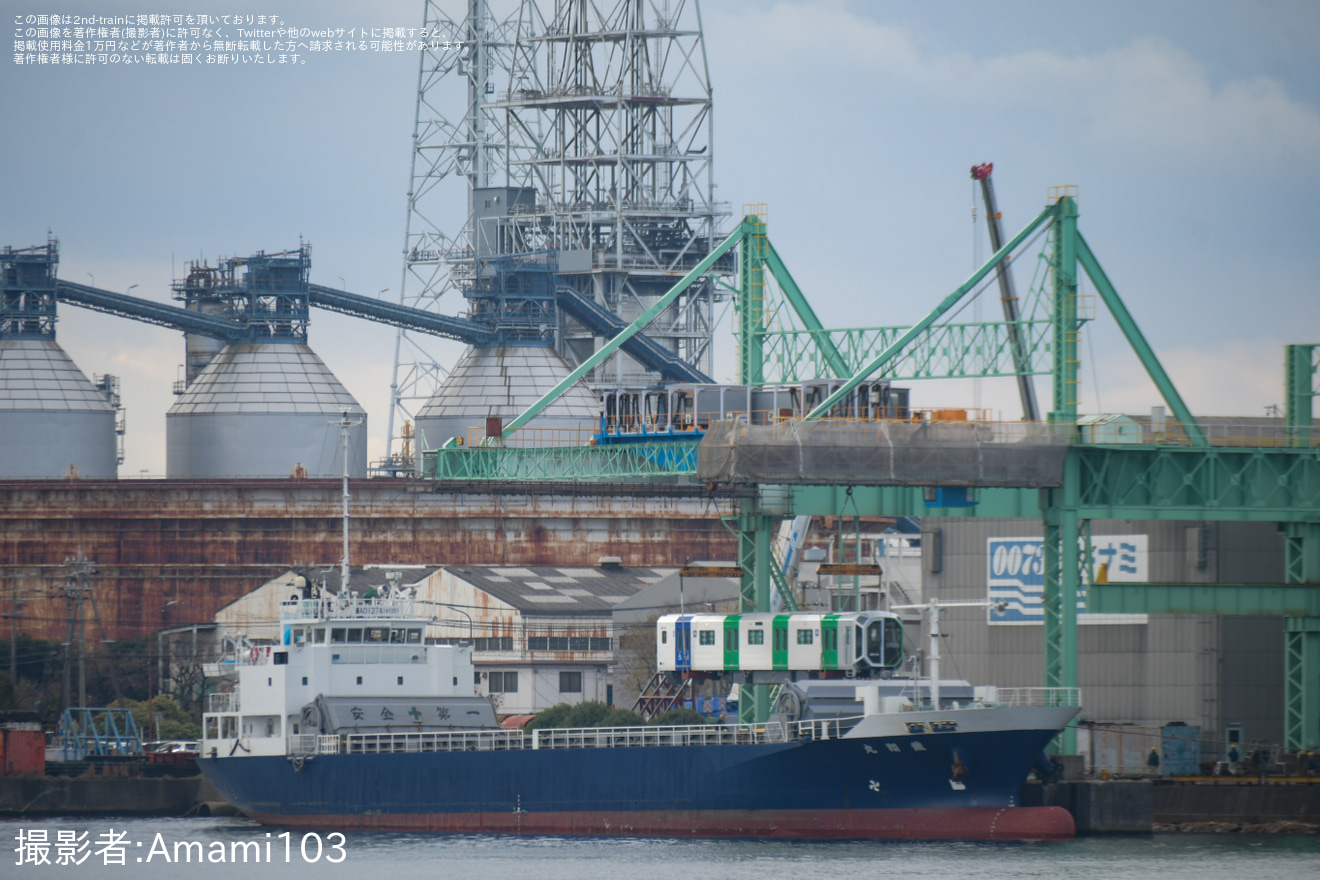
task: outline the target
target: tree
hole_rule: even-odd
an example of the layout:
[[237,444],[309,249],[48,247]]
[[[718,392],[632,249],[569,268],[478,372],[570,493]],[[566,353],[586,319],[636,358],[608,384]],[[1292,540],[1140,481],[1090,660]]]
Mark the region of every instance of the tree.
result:
[[624,709],[613,709],[594,726],[603,727],[641,726],[647,724],[643,718],[630,710]]
[[146,739],[155,739],[157,732],[153,716],[159,714],[161,718],[159,729],[159,738],[165,740],[195,740],[201,738],[201,728],[175,700],[168,696],[157,696],[150,701],[124,700],[122,704],[129,709],[142,737]]
[[699,725],[708,723],[708,719],[693,709],[689,708],[676,708],[660,714],[651,719],[649,724],[653,726],[676,726]]
[[615,668],[615,679],[622,690],[621,697],[631,699],[644,691],[657,671],[656,656],[656,624],[659,614],[651,614],[644,623],[629,624],[620,632],[616,632]]
[[577,705],[559,704],[543,711],[524,726],[523,730],[598,727],[691,725],[707,723],[707,719],[691,709],[677,709],[666,712],[649,722],[629,710],[618,709],[610,710],[603,702],[589,701]]

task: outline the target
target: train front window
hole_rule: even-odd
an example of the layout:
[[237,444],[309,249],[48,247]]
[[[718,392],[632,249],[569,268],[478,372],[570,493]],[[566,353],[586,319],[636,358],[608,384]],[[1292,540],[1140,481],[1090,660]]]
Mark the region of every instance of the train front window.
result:
[[884,666],[889,667],[895,667],[901,662],[903,650],[903,636],[901,623],[897,620],[892,618],[885,618],[884,623]]
[[882,621],[876,620],[867,626],[866,637],[866,658],[874,667],[883,665],[884,656],[883,645],[884,630]]

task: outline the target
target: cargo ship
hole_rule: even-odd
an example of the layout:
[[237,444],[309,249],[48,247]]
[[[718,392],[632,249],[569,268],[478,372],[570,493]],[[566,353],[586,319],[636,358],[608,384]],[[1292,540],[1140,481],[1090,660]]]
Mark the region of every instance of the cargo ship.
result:
[[[830,672],[833,692],[851,690],[850,710],[816,717],[796,710],[757,724],[521,730],[500,729],[490,700],[475,694],[470,647],[425,644],[427,617],[416,613],[413,589],[393,581],[379,597],[309,587],[283,604],[280,644],[255,646],[239,636],[225,659],[208,670],[221,678],[221,692],[209,696],[199,767],[225,799],[262,824],[310,829],[370,829],[537,834],[810,838],[1061,839],[1074,836],[1073,817],[1058,807],[1017,807],[1017,792],[1046,745],[1079,710],[1076,690],[1033,688],[954,688],[910,679],[868,678],[894,659],[867,636],[893,634],[894,614],[780,615],[769,626],[819,634],[826,617],[848,636],[844,653],[857,668]],[[677,615],[657,622],[657,641],[691,670],[707,626],[694,615]],[[759,625],[753,616],[736,616],[744,629]]]

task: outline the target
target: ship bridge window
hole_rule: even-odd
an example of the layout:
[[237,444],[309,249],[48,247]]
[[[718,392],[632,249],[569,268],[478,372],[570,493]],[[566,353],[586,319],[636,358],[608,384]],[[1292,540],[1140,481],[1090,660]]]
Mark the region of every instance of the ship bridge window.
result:
[[412,628],[407,631],[407,644],[420,644],[422,640],[422,629],[418,628]]
[[273,661],[274,665],[288,665],[288,652],[274,652],[273,657]]
[[389,640],[391,644],[404,644],[406,640],[406,631],[403,629],[390,629]]
[[369,643],[386,643],[389,639],[389,630],[385,627],[369,627],[365,629],[363,641]]
[[318,628],[314,630],[314,635],[313,642],[317,644],[325,643],[325,628]]
[[699,630],[699,644],[704,646],[707,645],[715,645],[715,630]]
[[331,643],[337,644],[340,643],[345,643],[347,639],[347,630],[343,628],[335,628],[331,630]]
[[206,731],[205,738],[210,739],[215,739],[219,738],[219,718],[212,716],[206,718]]
[[764,645],[764,631],[754,629],[747,632],[747,645]]
[[362,643],[362,628],[349,628],[347,631],[347,643]]

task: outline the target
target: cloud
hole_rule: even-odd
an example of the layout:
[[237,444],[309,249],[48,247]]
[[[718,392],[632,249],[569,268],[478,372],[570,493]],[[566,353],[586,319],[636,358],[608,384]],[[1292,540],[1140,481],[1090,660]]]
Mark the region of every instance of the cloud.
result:
[[[1053,49],[1028,51],[978,58],[922,45],[919,32],[907,26],[869,20],[838,4],[778,5],[712,14],[712,30],[739,34],[737,39],[720,40],[724,64],[757,65],[762,75],[775,82],[816,79],[824,71],[839,99],[860,105],[895,102],[931,104],[961,115],[971,127],[1022,115],[1044,128],[1061,149],[1073,149],[1079,142],[1107,150],[1121,150],[1185,163],[1222,162],[1231,157],[1253,157],[1263,162],[1299,160],[1320,150],[1320,114],[1315,107],[1291,98],[1279,81],[1258,76],[1213,83],[1206,67],[1181,48],[1158,36],[1141,36],[1124,45],[1097,52],[1067,55]],[[768,58],[786,59],[785,63],[763,65]]]
[[[1160,362],[1194,416],[1265,416],[1265,406],[1283,404],[1283,350],[1276,340],[1268,339],[1248,339],[1229,342],[1213,348],[1174,347],[1159,352]],[[1097,367],[1101,378],[1100,399],[1106,412],[1145,413],[1152,406],[1165,405],[1157,389],[1134,354],[1124,346],[1099,356]],[[1084,366],[1084,384],[1090,384],[1093,372]],[[1083,401],[1088,404],[1094,399],[1089,390],[1083,392]]]

